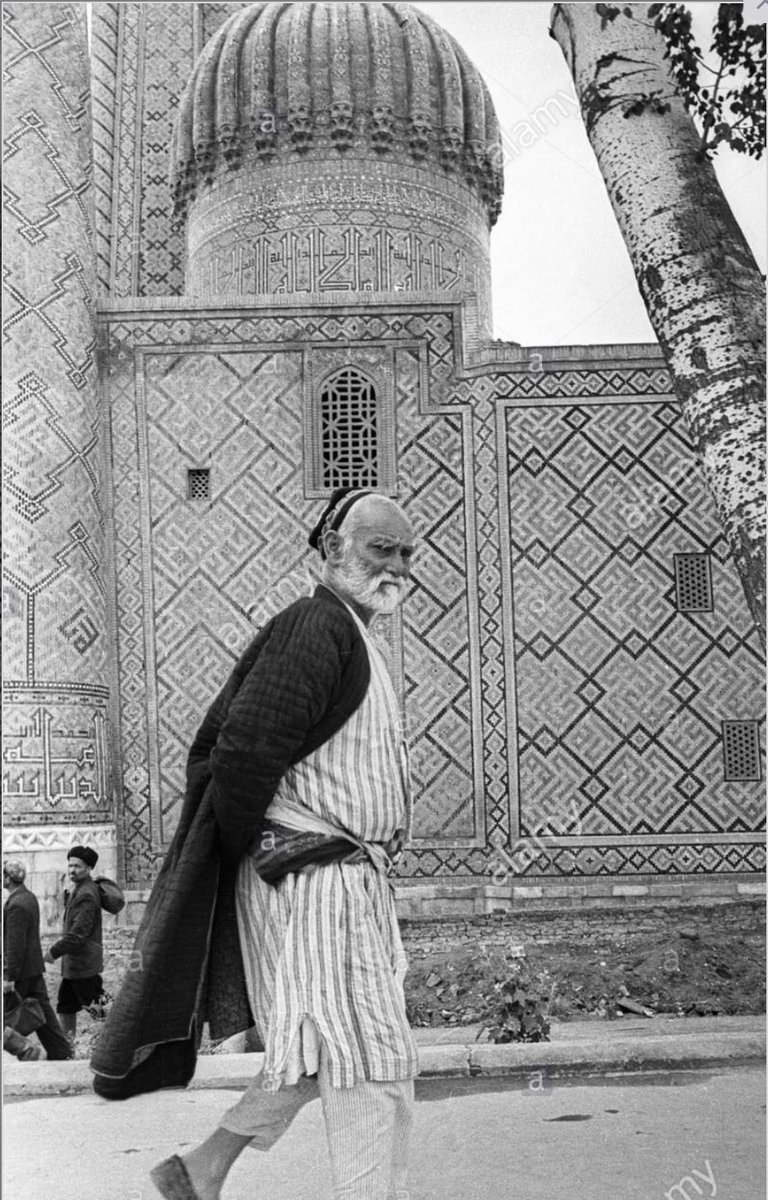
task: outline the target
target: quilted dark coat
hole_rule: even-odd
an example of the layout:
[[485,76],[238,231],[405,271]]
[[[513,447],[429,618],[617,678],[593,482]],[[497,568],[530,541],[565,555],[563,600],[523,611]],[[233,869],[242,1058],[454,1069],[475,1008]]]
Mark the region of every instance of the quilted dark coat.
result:
[[216,1040],[252,1026],[236,923],[234,887],[237,869],[286,770],[328,740],[348,719],[364,698],[371,675],[365,644],[348,610],[332,592],[320,585],[312,596],[297,601],[269,622],[246,649],[200,727],[188,756],[186,792],[179,823],[147,904],[124,981],[91,1056],[95,1092],[114,1100],[162,1087],[184,1086],[193,1077],[203,1022]]

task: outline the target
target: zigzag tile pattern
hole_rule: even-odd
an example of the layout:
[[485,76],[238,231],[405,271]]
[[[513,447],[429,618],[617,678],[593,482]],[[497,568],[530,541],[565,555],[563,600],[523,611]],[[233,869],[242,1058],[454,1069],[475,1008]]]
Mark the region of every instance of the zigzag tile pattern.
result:
[[[168,157],[174,113],[194,59],[195,5],[177,2],[158,5],[118,4],[116,21],[110,12],[96,24],[100,41],[95,45],[99,81],[98,100],[109,104],[109,88],[114,87],[114,118],[112,140],[111,200],[106,196],[109,137],[97,127],[98,145],[97,200],[101,230],[107,229],[105,213],[110,212],[108,291],[113,296],[151,295],[166,296],[182,294],[184,283],[184,233],[173,223],[168,178]],[[117,80],[112,84],[110,74],[112,61],[117,62]]]
[[174,119],[180,96],[194,62],[194,5],[182,2],[147,6],[139,47],[144,84],[140,134],[141,150],[140,217],[141,245],[137,269],[137,291],[139,295],[156,296],[181,294],[184,289],[185,244],[183,231],[174,225],[169,187],[169,150]]
[[93,181],[95,242],[94,247],[98,290],[107,296],[111,289],[111,240],[114,179],[113,175],[115,118],[117,92],[119,4],[103,2],[92,4],[91,37],[91,85],[93,128]]

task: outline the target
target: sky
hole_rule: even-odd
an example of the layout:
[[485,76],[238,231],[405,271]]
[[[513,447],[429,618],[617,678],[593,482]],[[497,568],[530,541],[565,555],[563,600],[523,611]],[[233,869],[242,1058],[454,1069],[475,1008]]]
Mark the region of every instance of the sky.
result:
[[[558,44],[548,35],[550,0],[454,0],[450,2],[427,1],[415,4],[454,36],[483,75],[494,101],[504,141],[512,149],[505,167],[505,192],[501,215],[491,234],[494,337],[531,346],[655,341],[602,178],[582,124],[571,77]],[[765,272],[765,164],[729,151],[720,151],[714,163],[723,190],[761,268]],[[709,46],[711,25],[717,4],[691,3],[697,40],[702,49]],[[537,117],[540,134],[532,144],[522,125],[546,101],[555,98],[548,110],[553,120]]]

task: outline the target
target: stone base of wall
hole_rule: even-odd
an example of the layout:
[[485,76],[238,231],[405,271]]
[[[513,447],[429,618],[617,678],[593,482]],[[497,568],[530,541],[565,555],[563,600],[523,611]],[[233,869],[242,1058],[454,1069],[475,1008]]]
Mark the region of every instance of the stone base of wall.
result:
[[[728,877],[695,877],[682,880],[654,879],[642,884],[611,879],[587,880],[576,883],[540,883],[536,885],[499,886],[478,884],[445,883],[424,885],[403,883],[396,885],[396,907],[400,919],[413,920],[490,915],[494,912],[577,910],[604,908],[678,907],[684,905],[716,905],[762,899],[767,895],[764,876],[733,875]],[[138,926],[150,893],[149,889],[126,892],[126,907],[116,919],[118,926],[129,927]]]
[[765,877],[732,875],[728,877],[695,877],[683,880],[655,879],[642,883],[608,879],[506,886],[475,884],[464,886],[460,884],[401,885],[397,889],[397,909],[399,917],[410,919],[462,916],[488,915],[496,911],[536,910],[639,907],[710,903],[717,904],[766,897]]

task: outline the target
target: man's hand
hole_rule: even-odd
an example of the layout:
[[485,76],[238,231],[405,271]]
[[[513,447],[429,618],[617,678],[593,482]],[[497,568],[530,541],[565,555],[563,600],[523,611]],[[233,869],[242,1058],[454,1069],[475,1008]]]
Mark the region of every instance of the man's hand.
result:
[[400,860],[405,848],[405,830],[398,830],[394,836],[386,846],[386,851],[392,863],[395,864]]
[[43,956],[45,963],[53,964],[56,960],[52,955],[49,948]]
[[15,988],[15,981],[5,980],[3,982],[3,994],[13,991]]

